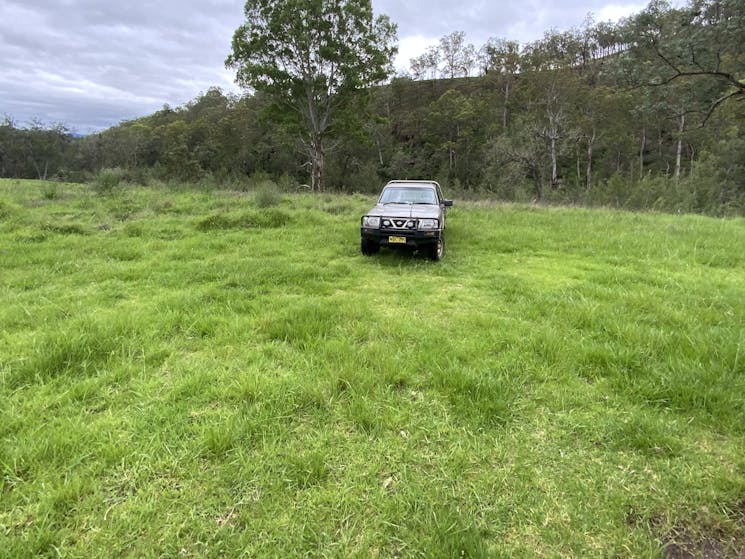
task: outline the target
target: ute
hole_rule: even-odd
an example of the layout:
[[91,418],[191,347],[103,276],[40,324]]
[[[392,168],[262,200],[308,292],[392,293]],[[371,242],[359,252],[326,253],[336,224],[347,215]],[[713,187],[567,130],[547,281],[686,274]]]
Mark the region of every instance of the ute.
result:
[[445,243],[444,233],[447,208],[453,205],[452,201],[443,197],[440,185],[436,181],[410,180],[395,180],[387,183],[382,190],[376,206],[361,218],[361,250],[364,255],[372,255],[378,252],[381,247],[400,248],[406,247],[410,249],[423,251],[430,259],[439,261],[444,257]]

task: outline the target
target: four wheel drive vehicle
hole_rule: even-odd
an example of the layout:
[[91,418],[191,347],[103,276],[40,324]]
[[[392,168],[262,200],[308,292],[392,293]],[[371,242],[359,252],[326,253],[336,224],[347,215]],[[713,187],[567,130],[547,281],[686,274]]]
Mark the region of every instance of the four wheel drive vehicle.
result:
[[452,200],[444,199],[439,183],[433,181],[396,180],[386,184],[378,200],[377,205],[361,218],[361,250],[364,255],[371,255],[377,253],[382,245],[393,248],[402,247],[424,251],[431,260],[440,260],[444,257],[445,244],[444,233],[447,208],[453,205]]

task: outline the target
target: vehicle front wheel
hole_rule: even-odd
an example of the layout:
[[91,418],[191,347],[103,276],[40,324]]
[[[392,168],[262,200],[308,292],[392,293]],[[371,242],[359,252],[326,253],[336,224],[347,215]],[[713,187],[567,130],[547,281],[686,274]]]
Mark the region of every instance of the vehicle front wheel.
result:
[[444,257],[445,249],[445,240],[443,235],[441,235],[437,242],[429,247],[427,256],[431,260],[436,261],[440,261]]
[[375,254],[379,252],[380,246],[378,242],[370,241],[365,239],[361,239],[361,250],[362,254],[366,256],[370,256]]

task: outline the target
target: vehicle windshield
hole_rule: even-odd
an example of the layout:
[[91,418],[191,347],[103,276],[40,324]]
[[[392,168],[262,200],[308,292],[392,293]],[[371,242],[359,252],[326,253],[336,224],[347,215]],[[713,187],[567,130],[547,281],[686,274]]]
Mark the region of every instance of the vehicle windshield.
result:
[[379,203],[384,204],[398,203],[399,204],[438,204],[435,192],[431,188],[409,187],[387,187],[382,192]]

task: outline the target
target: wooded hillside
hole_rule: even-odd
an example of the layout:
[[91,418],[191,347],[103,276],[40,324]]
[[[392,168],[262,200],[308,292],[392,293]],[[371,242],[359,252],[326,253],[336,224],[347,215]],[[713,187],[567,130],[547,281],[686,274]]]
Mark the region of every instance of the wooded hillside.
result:
[[[497,38],[478,48],[465,44],[462,32],[443,37],[439,46],[411,61],[411,73],[365,91],[367,111],[340,119],[331,132],[334,140],[326,149],[326,186],[341,191],[374,191],[389,178],[437,178],[450,192],[518,201],[538,201],[699,212],[721,215],[745,213],[745,26],[741,0],[692,0],[685,9],[673,9],[666,2],[653,1],[642,13],[616,24],[587,22],[580,28],[562,32],[547,32],[541,40],[524,45]],[[299,138],[261,93],[238,98],[212,88],[184,106],[163,110],[92,135],[75,139],[63,125],[20,127],[8,117],[0,126],[0,177],[88,179],[102,170],[115,168],[132,182],[169,181],[241,182],[258,173],[285,185],[309,183],[308,158],[298,149]]]

